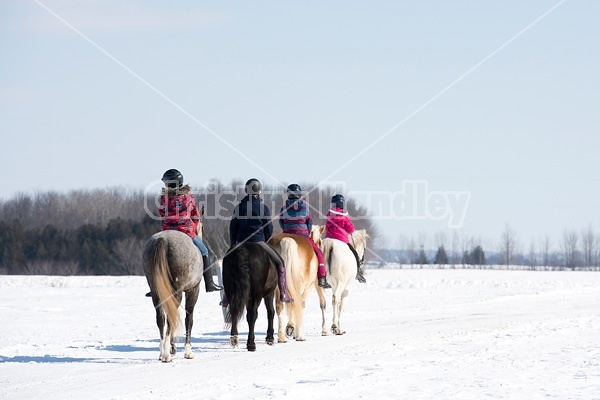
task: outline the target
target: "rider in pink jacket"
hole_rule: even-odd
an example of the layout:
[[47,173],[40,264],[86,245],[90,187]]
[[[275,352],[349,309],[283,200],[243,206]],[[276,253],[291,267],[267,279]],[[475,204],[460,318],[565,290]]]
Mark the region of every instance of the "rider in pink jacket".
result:
[[361,262],[356,251],[349,241],[349,235],[353,233],[355,229],[353,224],[347,212],[344,211],[345,204],[345,200],[344,196],[340,194],[335,194],[331,200],[332,207],[328,212],[326,218],[326,226],[325,237],[339,240],[347,244],[357,260],[357,273],[356,278],[360,283],[365,283],[366,279],[364,278],[361,266]]

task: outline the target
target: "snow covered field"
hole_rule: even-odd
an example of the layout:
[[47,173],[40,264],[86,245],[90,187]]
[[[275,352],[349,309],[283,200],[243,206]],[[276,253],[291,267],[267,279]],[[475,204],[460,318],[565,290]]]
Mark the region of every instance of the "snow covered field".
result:
[[196,359],[184,360],[182,343],[172,364],[158,362],[158,335],[151,300],[143,296],[147,289],[144,277],[46,277],[0,276],[0,399],[8,399],[222,399],[358,399],[600,399],[600,272],[547,272],[470,270],[367,270],[368,284],[353,284],[345,315],[346,335],[320,337],[320,312],[314,291],[306,307],[305,330],[307,342],[265,345],[266,315],[262,306],[257,325],[257,352],[245,351],[246,322],[241,323],[242,346],[234,349],[229,346],[229,333],[224,331],[218,294],[202,292],[196,308],[193,341]]

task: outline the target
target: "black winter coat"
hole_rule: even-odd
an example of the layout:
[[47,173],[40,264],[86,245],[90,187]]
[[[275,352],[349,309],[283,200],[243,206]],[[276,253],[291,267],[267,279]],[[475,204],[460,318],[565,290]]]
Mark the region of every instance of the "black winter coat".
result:
[[255,242],[268,241],[272,235],[273,229],[270,210],[262,201],[259,197],[254,197],[245,196],[235,208],[229,227],[230,235],[230,240],[231,246],[244,241]]

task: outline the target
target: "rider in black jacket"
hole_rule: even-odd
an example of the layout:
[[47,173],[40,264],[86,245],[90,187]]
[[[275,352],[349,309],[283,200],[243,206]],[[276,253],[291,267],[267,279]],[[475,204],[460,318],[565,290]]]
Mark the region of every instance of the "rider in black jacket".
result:
[[280,292],[280,301],[290,303],[294,301],[288,294],[286,283],[286,272],[284,262],[278,253],[270,246],[266,243],[272,235],[273,229],[270,209],[262,201],[260,197],[262,190],[262,185],[258,179],[252,178],[246,182],[245,189],[247,194],[235,208],[229,227],[231,247],[246,242],[251,242],[260,243],[276,267],[278,272],[278,284]]

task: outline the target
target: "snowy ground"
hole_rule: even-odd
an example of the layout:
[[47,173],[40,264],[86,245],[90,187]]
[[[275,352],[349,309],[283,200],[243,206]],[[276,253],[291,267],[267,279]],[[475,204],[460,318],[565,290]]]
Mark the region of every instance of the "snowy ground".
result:
[[[320,313],[315,292],[307,304],[305,324],[308,341],[265,345],[266,315],[262,306],[258,323],[257,352],[245,351],[245,336],[239,349],[229,347],[229,334],[224,331],[217,293],[202,293],[196,309],[193,339],[196,359],[184,360],[181,343],[174,362],[166,365],[158,361],[158,335],[151,300],[143,296],[147,288],[144,277],[30,277],[0,276],[0,399],[147,399],[162,398],[217,399],[280,398],[303,399],[600,399],[600,272],[545,272],[470,270],[368,270],[368,284],[353,284],[345,316],[347,335],[320,337]],[[243,335],[247,333],[245,321],[241,325]]]

